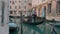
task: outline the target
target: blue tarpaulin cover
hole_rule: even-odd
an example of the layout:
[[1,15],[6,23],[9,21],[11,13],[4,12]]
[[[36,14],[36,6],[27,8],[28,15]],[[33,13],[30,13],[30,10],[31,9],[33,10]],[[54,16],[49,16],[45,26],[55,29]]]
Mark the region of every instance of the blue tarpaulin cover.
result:
[[13,23],[8,23],[8,26],[11,27],[17,27],[17,24]]

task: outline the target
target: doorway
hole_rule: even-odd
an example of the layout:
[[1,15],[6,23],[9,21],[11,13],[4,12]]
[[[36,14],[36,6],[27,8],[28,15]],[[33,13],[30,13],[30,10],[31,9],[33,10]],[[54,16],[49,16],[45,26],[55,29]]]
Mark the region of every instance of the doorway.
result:
[[42,9],[42,17],[45,18],[46,18],[46,7],[45,5]]

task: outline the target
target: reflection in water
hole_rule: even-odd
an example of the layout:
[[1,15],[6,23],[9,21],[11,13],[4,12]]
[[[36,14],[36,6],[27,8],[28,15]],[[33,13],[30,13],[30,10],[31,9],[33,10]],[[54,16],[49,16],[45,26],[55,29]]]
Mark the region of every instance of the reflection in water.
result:
[[[23,24],[23,34],[51,34],[51,30],[53,30],[51,28],[53,27],[48,24],[46,24],[46,26],[43,24],[42,24],[35,26],[35,25]],[[58,32],[57,29],[56,31]]]
[[43,31],[39,29],[40,28],[34,25],[24,24],[23,25],[23,33],[26,34],[41,34],[39,33],[43,34]]
[[[51,34],[52,28],[52,26],[47,23],[46,22],[46,27],[44,24],[36,25],[38,26],[26,24],[24,23],[22,27],[23,27],[23,34],[46,34]],[[55,29],[57,33],[58,34],[60,34],[60,27],[59,29],[60,26],[56,27],[55,28]],[[19,19],[17,19],[17,24],[20,24],[17,26],[21,28],[21,24]],[[44,26],[45,28],[45,33],[44,32]],[[22,30],[18,31],[21,32],[21,31]],[[20,34],[20,33],[19,32],[19,34]]]

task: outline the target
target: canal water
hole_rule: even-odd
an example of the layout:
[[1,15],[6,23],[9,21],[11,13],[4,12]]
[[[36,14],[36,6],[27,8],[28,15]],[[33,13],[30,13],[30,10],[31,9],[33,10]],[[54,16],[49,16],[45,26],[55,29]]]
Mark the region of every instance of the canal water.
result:
[[[53,26],[49,25],[49,23],[45,23],[37,25],[32,25],[23,23],[22,26],[22,31],[23,29],[22,33],[25,34],[52,34]],[[60,34],[60,27],[56,27],[54,28],[57,33],[58,34]],[[17,24],[20,24],[17,26],[21,28],[21,25],[20,20],[17,20]],[[19,29],[18,33],[20,34],[21,33],[21,29]]]
[[[35,25],[25,24],[23,22],[22,27],[23,32],[21,33],[26,34],[52,34],[53,27],[47,23],[43,24],[45,23],[39,25]],[[60,34],[60,28],[56,27],[54,28],[57,33],[58,34]]]
[[[36,25],[24,24],[23,22],[22,27],[23,32],[21,33],[25,34],[51,34],[52,32],[52,27],[48,24],[44,24]],[[21,32],[21,30],[19,31]]]

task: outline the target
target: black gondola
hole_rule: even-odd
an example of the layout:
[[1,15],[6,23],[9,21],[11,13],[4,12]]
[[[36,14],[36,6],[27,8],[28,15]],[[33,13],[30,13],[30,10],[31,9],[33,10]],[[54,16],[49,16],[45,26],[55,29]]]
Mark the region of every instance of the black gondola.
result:
[[33,23],[32,22],[30,23],[24,22],[22,23],[33,25],[38,25],[43,23],[45,21],[42,21]]
[[30,18],[26,21],[23,20],[23,23],[26,24],[34,25],[38,25],[44,23],[44,18],[38,17],[36,17],[36,20],[34,19],[36,21],[32,22],[32,16],[30,20]]

